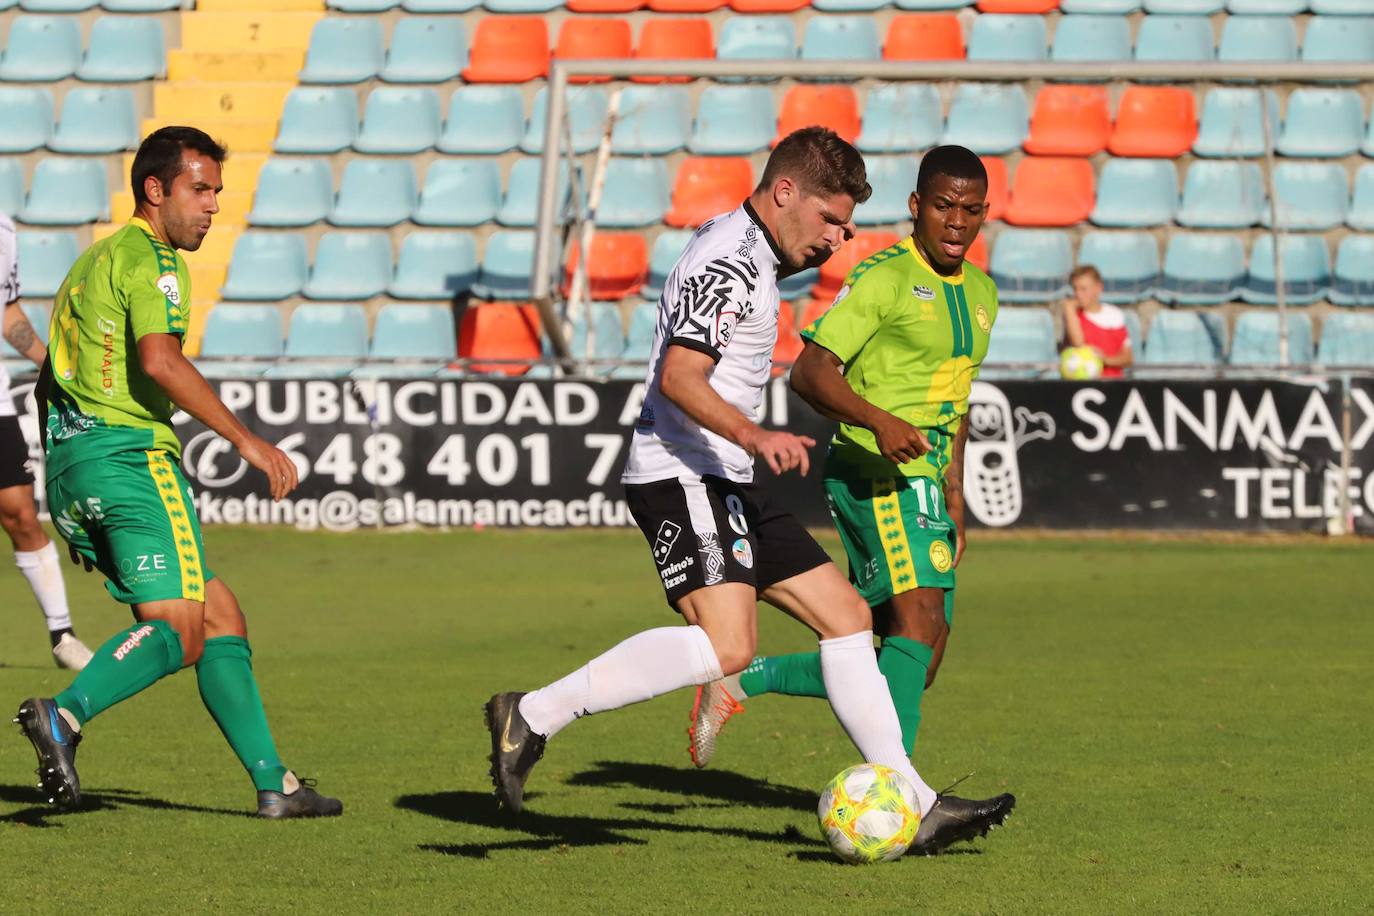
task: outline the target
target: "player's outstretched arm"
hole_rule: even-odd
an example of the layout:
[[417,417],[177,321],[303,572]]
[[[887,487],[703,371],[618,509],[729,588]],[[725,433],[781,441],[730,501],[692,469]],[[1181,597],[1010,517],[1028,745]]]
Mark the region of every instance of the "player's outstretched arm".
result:
[[668,347],[664,357],[659,383],[662,393],[696,423],[737,444],[756,457],[762,457],[776,475],[796,468],[804,477],[809,471],[809,455],[807,450],[816,444],[813,439],[784,432],[765,430],[724,400],[711,386],[709,380],[715,362],[710,355],[687,347],[673,345]]
[[38,367],[42,366],[47,354],[46,349],[16,300],[5,306],[3,316],[3,337],[15,350],[33,362]]
[[252,433],[229,411],[206,380],[182,353],[180,342],[174,334],[150,333],[139,338],[138,345],[140,364],[144,372],[157,383],[175,404],[230,442],[247,462],[267,475],[271,494],[274,499],[282,499],[298,485],[298,472],[295,465],[286,454]]
[[915,460],[932,447],[919,428],[873,405],[855,393],[843,376],[842,361],[835,353],[812,341],[806,341],[802,354],[792,368],[791,388],[822,416],[849,424],[866,428],[873,432],[879,449],[885,459],[900,464]]
[[944,493],[947,511],[956,528],[957,538],[953,564],[956,568],[966,547],[964,489],[963,482],[964,458],[969,429],[969,418],[965,416],[953,444],[951,459],[945,473]]

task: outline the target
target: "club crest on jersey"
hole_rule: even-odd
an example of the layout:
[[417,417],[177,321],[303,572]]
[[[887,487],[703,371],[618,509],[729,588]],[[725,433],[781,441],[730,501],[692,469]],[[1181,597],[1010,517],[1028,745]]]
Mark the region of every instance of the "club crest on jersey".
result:
[[922,285],[916,285],[912,287],[912,293],[916,298],[924,300],[933,300],[935,296],[934,292],[930,287]]
[[937,572],[942,573],[949,571],[953,564],[953,558],[949,547],[942,541],[936,541],[931,544],[929,554],[931,562]]
[[989,333],[991,328],[991,321],[989,315],[985,306],[980,304],[976,307],[975,316],[976,321],[981,330],[985,333]]
[[751,545],[745,538],[739,538],[732,544],[732,554],[735,560],[742,566],[746,568],[752,568],[753,564],[753,557]]
[[169,273],[159,277],[156,284],[158,288],[172,305],[180,305],[180,296],[179,287],[176,275]]

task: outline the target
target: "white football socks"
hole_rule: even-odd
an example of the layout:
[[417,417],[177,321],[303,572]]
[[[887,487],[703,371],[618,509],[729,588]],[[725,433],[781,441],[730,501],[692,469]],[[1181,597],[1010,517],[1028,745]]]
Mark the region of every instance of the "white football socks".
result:
[[14,555],[16,565],[27,580],[46,619],[49,632],[54,632],[72,627],[58,551],[54,543],[50,541],[37,551],[25,552],[16,551]]
[[644,631],[627,639],[560,680],[524,696],[519,703],[520,713],[535,733],[551,737],[576,718],[641,702],[683,687],[707,683],[722,676],[718,658],[707,634],[699,626],[673,626]]
[[837,718],[866,761],[891,768],[906,777],[915,789],[923,816],[935,805],[936,793],[918,775],[902,745],[901,728],[886,680],[878,668],[871,629],[847,636],[819,641],[821,669],[830,703]]

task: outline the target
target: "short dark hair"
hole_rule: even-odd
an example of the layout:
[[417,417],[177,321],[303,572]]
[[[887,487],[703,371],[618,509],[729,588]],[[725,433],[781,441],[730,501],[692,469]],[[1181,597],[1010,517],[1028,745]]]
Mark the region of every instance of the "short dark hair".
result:
[[866,168],[862,157],[856,149],[832,130],[817,125],[794,131],[779,142],[767,161],[759,188],[770,188],[779,178],[788,177],[795,181],[805,193],[827,196],[842,193],[851,197],[856,204],[862,204],[870,197],[872,190],[866,178]]
[[1071,283],[1084,276],[1090,277],[1100,285],[1104,282],[1101,274],[1097,267],[1090,264],[1083,264],[1073,269],[1069,278]]
[[182,154],[187,148],[208,157],[218,164],[223,164],[228,155],[227,149],[201,130],[187,126],[168,126],[158,129],[143,140],[135,156],[131,170],[131,185],[136,204],[146,203],[145,182],[150,176],[158,179],[164,190],[168,190],[182,168]]
[[918,174],[916,191],[917,195],[924,195],[933,179],[940,175],[983,182],[987,185],[987,171],[980,158],[969,149],[956,145],[943,145],[933,149],[922,158]]

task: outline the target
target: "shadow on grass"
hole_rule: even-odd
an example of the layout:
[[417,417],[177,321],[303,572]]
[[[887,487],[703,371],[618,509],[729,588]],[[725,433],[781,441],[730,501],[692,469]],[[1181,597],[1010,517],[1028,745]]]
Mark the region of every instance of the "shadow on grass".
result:
[[596,761],[593,769],[577,773],[568,780],[568,784],[576,786],[620,788],[643,788],[695,798],[706,798],[728,803],[764,808],[774,808],[813,812],[816,808],[818,793],[791,786],[774,784],[728,770],[680,768],[656,764],[615,761]]
[[34,827],[61,827],[62,823],[55,823],[50,819],[81,815],[99,811],[117,810],[126,807],[237,817],[253,817],[251,812],[182,804],[148,796],[132,790],[116,789],[83,792],[80,806],[75,809],[61,809],[42,803],[41,790],[32,786],[0,785],[0,802],[15,804],[31,803],[33,806],[0,816],[0,825],[11,823]]

